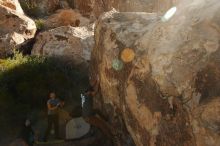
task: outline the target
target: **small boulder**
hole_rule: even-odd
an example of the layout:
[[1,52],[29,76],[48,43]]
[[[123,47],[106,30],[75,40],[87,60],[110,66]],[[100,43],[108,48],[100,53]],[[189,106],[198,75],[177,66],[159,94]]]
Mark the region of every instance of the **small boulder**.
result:
[[92,28],[84,27],[79,27],[63,26],[41,33],[38,35],[32,51],[32,55],[54,56],[64,58],[68,60],[72,60],[75,62],[74,63],[78,64],[89,61],[90,59],[90,55],[92,47],[93,47],[94,41],[93,36],[94,38],[94,32]]

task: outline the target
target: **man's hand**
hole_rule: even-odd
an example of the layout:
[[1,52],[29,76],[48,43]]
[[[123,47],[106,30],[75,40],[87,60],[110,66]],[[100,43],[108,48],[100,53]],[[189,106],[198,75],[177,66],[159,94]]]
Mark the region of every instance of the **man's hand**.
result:
[[55,106],[58,108],[61,104],[59,103]]
[[59,107],[57,106],[53,106],[49,103],[48,102],[47,106],[49,110],[55,110]]

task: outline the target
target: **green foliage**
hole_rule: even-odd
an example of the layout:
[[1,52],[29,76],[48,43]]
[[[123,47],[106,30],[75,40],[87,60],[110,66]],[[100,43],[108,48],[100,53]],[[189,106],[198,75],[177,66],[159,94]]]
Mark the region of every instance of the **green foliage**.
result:
[[42,30],[44,27],[44,23],[42,19],[39,19],[35,20],[35,22],[37,29]]
[[20,121],[34,110],[44,110],[46,113],[46,103],[49,92],[54,91],[58,97],[63,98],[67,100],[71,99],[76,102],[80,103],[80,92],[86,88],[88,82],[87,79],[87,74],[85,71],[84,73],[80,72],[76,68],[65,61],[61,59],[57,58],[33,57],[27,56],[25,57],[20,54],[16,54],[14,58],[4,60],[0,60],[0,112],[1,116],[0,121],[0,129],[3,123],[13,123],[15,119],[16,121]]

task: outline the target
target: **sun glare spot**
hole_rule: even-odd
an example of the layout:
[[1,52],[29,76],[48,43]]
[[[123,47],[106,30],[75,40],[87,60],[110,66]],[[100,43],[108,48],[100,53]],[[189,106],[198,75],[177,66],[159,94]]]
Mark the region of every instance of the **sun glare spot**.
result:
[[177,10],[177,8],[176,7],[172,7],[172,8],[168,10],[162,18],[162,21],[165,22],[169,20],[169,19],[173,17]]

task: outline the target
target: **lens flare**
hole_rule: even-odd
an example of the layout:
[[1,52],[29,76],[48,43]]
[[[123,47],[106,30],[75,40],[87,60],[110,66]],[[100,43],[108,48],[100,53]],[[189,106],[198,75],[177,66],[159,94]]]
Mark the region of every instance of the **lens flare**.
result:
[[112,63],[112,68],[117,71],[121,70],[123,67],[123,62],[122,61],[118,59],[114,59]]
[[135,54],[133,50],[129,48],[125,48],[122,52],[121,54],[121,58],[123,62],[127,63],[133,61],[135,56]]
[[173,17],[177,10],[177,8],[176,7],[172,7],[172,8],[168,10],[162,18],[162,21],[165,22],[169,20],[169,19]]

